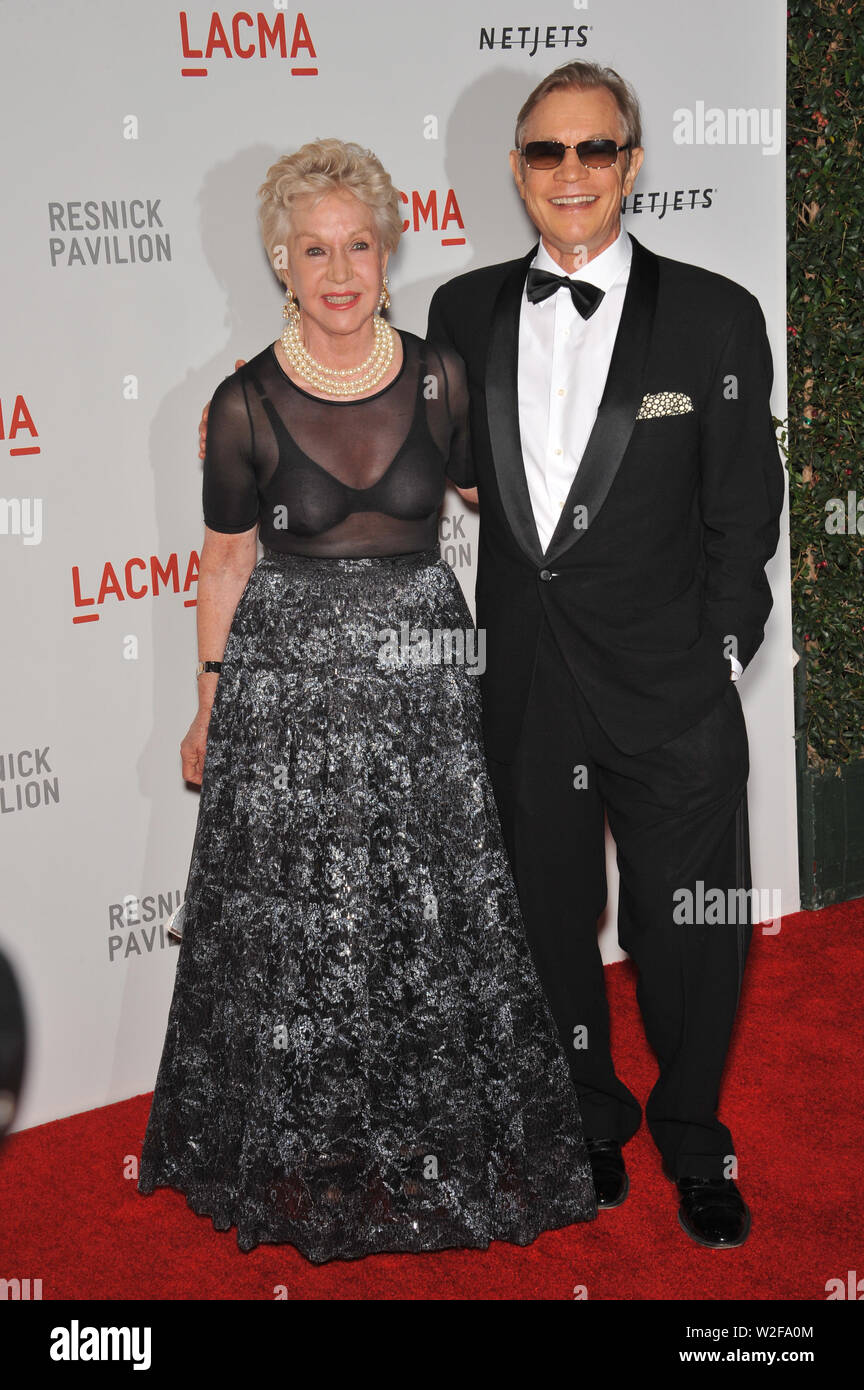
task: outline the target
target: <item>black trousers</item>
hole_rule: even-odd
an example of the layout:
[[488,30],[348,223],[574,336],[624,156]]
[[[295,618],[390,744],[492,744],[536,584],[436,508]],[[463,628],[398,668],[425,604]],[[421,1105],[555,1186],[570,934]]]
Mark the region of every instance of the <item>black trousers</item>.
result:
[[717,1117],[719,1090],[752,931],[750,877],[746,792],[749,763],[746,726],[734,683],[701,722],[664,745],[638,755],[625,755],[606,737],[569,671],[547,623],[541,633],[526,714],[513,763],[488,762],[532,953],[556,1022],[580,1100],[586,1136],[629,1140],[641,1125],[641,1105],[616,1074],[610,1052],[609,1015],[596,926],[606,901],[604,809],[616,842],[620,882],[618,936],[638,971],[637,997],[647,1037],[661,1069],[646,1105],[646,1119],[655,1144],[676,1175],[735,1176],[732,1134]]

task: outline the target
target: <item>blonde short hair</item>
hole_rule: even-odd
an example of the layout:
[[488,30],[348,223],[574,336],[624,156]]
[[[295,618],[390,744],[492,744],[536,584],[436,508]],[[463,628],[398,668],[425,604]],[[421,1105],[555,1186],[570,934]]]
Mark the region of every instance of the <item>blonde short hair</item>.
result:
[[[292,154],[283,156],[268,170],[267,179],[259,189],[259,220],[263,242],[272,266],[276,248],[285,244],[291,228],[291,208],[296,200],[307,195],[317,196],[316,201],[334,191],[348,190],[369,208],[373,215],[381,245],[391,253],[396,250],[401,233],[403,219],[399,194],[381,163],[373,153],[357,144],[330,138],[306,143]],[[281,280],[285,276],[277,270]]]

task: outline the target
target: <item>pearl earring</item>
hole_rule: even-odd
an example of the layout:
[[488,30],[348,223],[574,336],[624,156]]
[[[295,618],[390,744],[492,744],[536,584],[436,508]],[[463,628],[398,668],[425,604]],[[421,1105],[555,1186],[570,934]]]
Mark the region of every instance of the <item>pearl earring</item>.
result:
[[287,294],[286,301],[283,307],[283,316],[293,328],[299,327],[300,321],[300,316],[299,303],[294,295],[293,290],[289,288]]

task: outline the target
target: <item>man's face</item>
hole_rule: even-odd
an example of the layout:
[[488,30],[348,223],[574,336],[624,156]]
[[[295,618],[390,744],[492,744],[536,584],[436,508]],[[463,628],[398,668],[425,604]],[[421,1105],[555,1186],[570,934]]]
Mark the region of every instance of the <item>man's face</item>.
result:
[[[598,255],[615,241],[620,229],[620,209],[622,198],[631,192],[645,153],[640,146],[628,152],[622,150],[613,166],[591,170],[582,165],[574,148],[566,150],[560,166],[544,171],[531,169],[515,150],[510,153],[511,170],[529,215],[540,233],[547,251],[568,273]],[[581,91],[566,89],[551,92],[531,111],[522,140],[523,149],[530,140],[555,139],[568,146],[593,138],[614,138],[618,146],[626,141],[621,118],[615,99],[605,87]]]

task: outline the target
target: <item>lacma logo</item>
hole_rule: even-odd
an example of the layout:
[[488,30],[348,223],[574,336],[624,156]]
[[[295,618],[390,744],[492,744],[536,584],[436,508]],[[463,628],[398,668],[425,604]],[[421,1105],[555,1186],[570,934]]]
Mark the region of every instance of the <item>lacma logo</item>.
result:
[[73,616],[73,624],[99,621],[101,607],[108,601],[140,600],[146,597],[157,597],[164,592],[189,594],[194,592],[195,596],[184,599],[184,607],[194,607],[197,603],[197,584],[199,569],[199,555],[192,549],[185,562],[182,574],[178,553],[172,552],[164,565],[157,555],[148,558],[132,557],[121,567],[105,561],[96,593],[88,592],[79,566],[72,566],[72,583],[75,609],[93,609],[93,611]]
[[782,140],[782,114],[780,108],[731,108],[726,110],[706,107],[704,101],[698,101],[695,108],[679,108],[673,112],[673,139],[676,144],[717,145],[761,145],[763,155],[778,155]]
[[[317,55],[304,13],[298,12],[291,23],[286,24],[286,15],[283,5],[273,4],[276,14],[239,12],[229,15],[212,12],[206,34],[197,28],[191,33],[188,13],[179,13],[182,54],[184,59],[258,59],[271,58],[286,59],[298,65],[288,68],[292,76],[318,76]],[[181,75],[185,77],[207,77],[209,70],[206,66],[182,66]]]
[[[464,245],[467,241],[464,232],[464,222],[454,190],[448,187],[439,204],[438,191],[434,189],[424,192],[414,189],[410,195],[400,189],[399,194],[402,201],[410,210],[410,215],[403,221],[402,232],[418,231],[429,226],[433,231],[445,233],[441,238],[442,246]],[[453,223],[462,235],[446,234]]]
[[[38,454],[41,446],[35,442],[38,438],[38,432],[31,413],[22,394],[17,394],[9,410],[7,396],[7,413],[9,417],[8,432],[4,420],[3,401],[0,397],[0,441],[9,441],[9,457]],[[18,434],[27,436],[27,442],[18,442]]]

